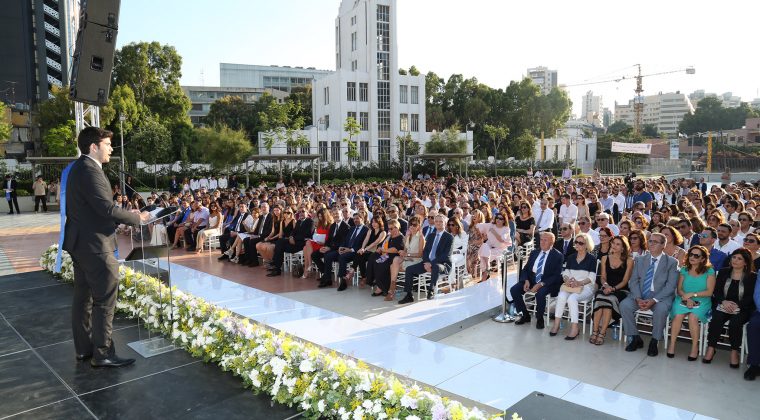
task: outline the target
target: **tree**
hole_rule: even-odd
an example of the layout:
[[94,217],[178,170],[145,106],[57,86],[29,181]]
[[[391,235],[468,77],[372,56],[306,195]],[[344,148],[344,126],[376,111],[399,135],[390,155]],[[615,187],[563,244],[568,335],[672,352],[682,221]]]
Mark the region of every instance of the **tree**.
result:
[[417,67],[413,65],[409,68],[408,73],[409,75],[414,76],[418,76],[420,75],[420,71],[416,68]]
[[309,126],[313,124],[312,115],[312,89],[311,84],[303,87],[296,87],[292,89],[290,94],[287,99],[300,106],[298,116],[302,117],[304,126]]
[[163,125],[153,116],[151,115],[144,118],[132,134],[129,143],[125,143],[125,154],[128,159],[135,162],[141,160],[150,164],[162,163],[170,159],[171,143],[171,136],[169,130]]
[[112,77],[112,86],[125,85],[129,86],[134,93],[137,103],[143,104],[160,122],[174,122],[189,119],[187,114],[191,105],[190,100],[180,87],[182,59],[174,47],[167,45],[162,45],[157,42],[139,42],[124,46],[115,53]]
[[204,161],[211,163],[215,168],[225,168],[230,165],[240,163],[250,156],[252,149],[251,145],[247,138],[245,131],[241,129],[235,130],[223,125],[215,125],[217,126],[205,127],[195,129],[195,134],[197,141],[194,146],[196,154],[203,157]]
[[203,152],[199,153],[196,147],[198,140],[192,124],[186,121],[173,123],[170,127],[171,139],[171,152],[172,160],[190,161],[194,162],[199,161],[203,158]]
[[406,159],[410,156],[419,154],[420,150],[420,144],[412,139],[411,134],[407,134],[402,136],[398,135],[396,139],[398,143],[397,157],[399,162],[402,162],[402,166],[404,164]]
[[407,75],[407,71],[405,69],[401,68],[400,67],[398,71],[399,75]]
[[620,120],[618,120],[608,126],[607,131],[608,134],[615,134],[630,130],[632,129],[632,126],[631,126],[624,121]]
[[679,126],[679,131],[689,135],[699,132],[729,130],[743,127],[747,118],[751,118],[760,116],[760,112],[752,108],[747,104],[743,102],[738,108],[724,108],[721,101],[717,98],[713,97],[707,97],[698,102],[696,111],[692,114],[685,115]]
[[653,124],[645,124],[643,127],[641,134],[644,138],[658,138],[659,134],[657,130],[657,126]]
[[487,124],[482,128],[488,138],[492,141],[493,145],[493,155],[495,159],[498,159],[498,149],[507,138],[509,135],[509,130],[507,127],[497,126]]
[[0,102],[0,145],[8,141],[10,137],[12,128],[11,124],[6,122],[6,116],[8,112],[3,102]]
[[429,142],[425,146],[425,153],[465,153],[467,149],[467,144],[466,140],[460,138],[460,134],[458,127],[454,126],[439,133],[432,134]]
[[41,102],[39,106],[39,119],[40,129],[43,135],[49,130],[64,125],[69,121],[74,119],[74,103],[69,98],[69,91],[68,87],[60,88],[53,85],[52,90],[53,97]]
[[47,156],[57,157],[76,156],[77,141],[75,137],[76,125],[74,120],[69,120],[62,124],[48,130],[43,137],[43,143],[47,150]]
[[[134,93],[128,85],[118,85],[110,91],[108,104],[100,108],[100,114],[101,124],[115,133],[115,137],[118,137],[122,124],[123,126],[125,138],[128,136],[139,122],[145,111],[141,105],[137,103]],[[123,115],[125,119],[120,125],[119,115]]]
[[346,143],[348,148],[347,155],[349,159],[349,165],[351,173],[351,179],[354,179],[354,166],[353,162],[359,158],[358,147],[354,138],[360,134],[360,126],[354,117],[347,117],[342,130],[349,136],[342,139]]
[[535,151],[536,137],[527,130],[524,130],[520,135],[511,139],[507,144],[508,155],[518,160],[533,159],[535,156]]
[[205,122],[210,125],[214,125],[225,126],[233,130],[247,130],[252,128],[253,122],[253,107],[245,103],[243,99],[237,96],[227,96],[213,102],[210,107],[209,112],[205,118]]

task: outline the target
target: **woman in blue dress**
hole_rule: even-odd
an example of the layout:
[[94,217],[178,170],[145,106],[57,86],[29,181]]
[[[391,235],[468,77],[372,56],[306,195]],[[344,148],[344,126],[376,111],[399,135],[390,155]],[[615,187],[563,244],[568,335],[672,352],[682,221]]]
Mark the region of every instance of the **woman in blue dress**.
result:
[[680,271],[676,296],[671,313],[672,320],[670,341],[667,351],[667,356],[672,359],[675,355],[675,346],[684,318],[688,315],[688,323],[691,340],[691,350],[687,360],[692,361],[697,360],[698,352],[699,322],[707,322],[707,314],[711,307],[711,299],[715,285],[715,272],[709,261],[709,252],[705,247],[698,245],[690,247]]

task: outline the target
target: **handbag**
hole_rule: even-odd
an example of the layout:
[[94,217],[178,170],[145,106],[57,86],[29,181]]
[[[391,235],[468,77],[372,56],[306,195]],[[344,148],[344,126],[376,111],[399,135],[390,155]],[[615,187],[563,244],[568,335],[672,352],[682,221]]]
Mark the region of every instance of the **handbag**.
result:
[[569,286],[565,284],[562,284],[560,290],[563,291],[570,293],[581,293],[582,289],[582,286],[572,287]]

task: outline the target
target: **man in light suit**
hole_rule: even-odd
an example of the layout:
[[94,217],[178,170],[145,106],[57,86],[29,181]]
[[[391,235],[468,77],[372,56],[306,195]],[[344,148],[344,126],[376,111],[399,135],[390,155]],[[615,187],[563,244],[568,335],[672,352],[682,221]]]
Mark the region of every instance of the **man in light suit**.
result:
[[544,329],[544,316],[546,304],[546,295],[556,296],[562,283],[561,273],[564,260],[562,252],[553,247],[555,238],[554,234],[550,232],[540,232],[540,249],[533,251],[520,274],[520,280],[510,290],[516,310],[522,313],[521,318],[514,323],[520,325],[530,322],[531,318],[524,303],[524,293],[529,292],[535,293],[537,322],[536,329]]
[[678,280],[678,261],[662,252],[668,240],[665,236],[659,233],[652,233],[648,242],[650,254],[638,257],[634,261],[634,268],[628,286],[631,293],[620,305],[624,331],[629,335],[630,339],[625,351],[632,352],[643,347],[643,342],[638,333],[635,320],[635,313],[639,310],[651,310],[653,323],[652,335],[647,354],[653,357],[658,355],[658,341],[663,339],[666,322],[673,303]]
[[427,272],[431,273],[431,277],[427,295],[428,299],[432,298],[432,293],[440,272],[447,270],[451,267],[451,256],[453,240],[453,236],[449,233],[445,231],[445,223],[447,219],[443,214],[437,214],[434,220],[435,230],[427,235],[423,255],[422,262],[407,267],[405,274],[405,288],[406,296],[397,303],[401,304],[412,303],[414,299],[412,294],[413,280],[415,277]]
[[102,164],[109,162],[112,150],[111,143],[112,132],[94,127],[87,127],[78,135],[78,146],[82,154],[71,167],[66,184],[66,204],[64,209],[66,216],[65,233],[62,248],[70,253],[74,268],[74,294],[72,308],[72,326],[77,360],[83,361],[91,358],[92,367],[122,367],[133,363],[135,359],[123,359],[116,356],[111,334],[118,289],[118,263],[114,254],[116,247],[115,226],[119,223],[137,225],[150,219],[149,212],[127,211],[114,204],[109,181],[102,169]]

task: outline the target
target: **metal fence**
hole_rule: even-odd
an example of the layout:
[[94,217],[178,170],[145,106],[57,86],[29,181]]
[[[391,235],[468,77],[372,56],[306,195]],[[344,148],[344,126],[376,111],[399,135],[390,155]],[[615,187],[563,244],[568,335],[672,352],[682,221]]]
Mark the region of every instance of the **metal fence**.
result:
[[[623,175],[632,172],[644,175],[666,175],[675,173],[704,172],[706,168],[705,158],[695,161],[684,159],[675,160],[660,158],[638,158],[626,159],[600,159],[596,160],[596,166],[603,175]],[[760,168],[760,157],[746,157],[742,158],[722,157],[713,157],[711,172],[723,172],[728,168],[733,172],[758,172]]]

